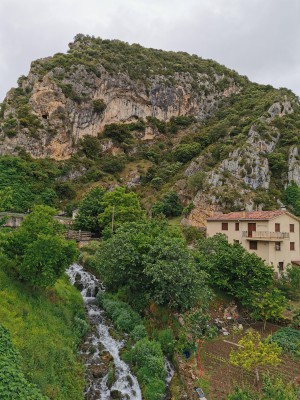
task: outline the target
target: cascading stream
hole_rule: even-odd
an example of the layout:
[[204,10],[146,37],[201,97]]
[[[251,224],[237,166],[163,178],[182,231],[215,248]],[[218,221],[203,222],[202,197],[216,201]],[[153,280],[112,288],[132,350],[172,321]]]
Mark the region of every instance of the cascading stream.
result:
[[[91,333],[87,337],[82,354],[86,360],[87,374],[89,383],[85,394],[86,400],[108,400],[112,398],[131,400],[142,400],[141,391],[136,377],[132,374],[128,365],[120,359],[119,351],[125,343],[115,340],[111,336],[103,314],[105,313],[97,306],[96,299],[96,295],[98,291],[104,290],[102,283],[93,275],[83,270],[83,267],[77,264],[73,264],[67,271],[69,277],[72,284],[77,286],[81,292],[90,322],[93,328]],[[108,382],[109,377],[103,361],[105,354],[109,353],[113,360],[115,368],[115,375],[114,382],[110,388]]]

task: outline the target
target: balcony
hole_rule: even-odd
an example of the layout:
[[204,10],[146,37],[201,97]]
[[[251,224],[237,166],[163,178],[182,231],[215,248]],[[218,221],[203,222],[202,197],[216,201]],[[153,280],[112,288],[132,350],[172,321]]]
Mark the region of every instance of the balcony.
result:
[[270,241],[282,241],[285,239],[289,239],[289,233],[287,232],[279,232],[259,231],[243,231],[242,233],[242,237],[247,239],[248,240]]

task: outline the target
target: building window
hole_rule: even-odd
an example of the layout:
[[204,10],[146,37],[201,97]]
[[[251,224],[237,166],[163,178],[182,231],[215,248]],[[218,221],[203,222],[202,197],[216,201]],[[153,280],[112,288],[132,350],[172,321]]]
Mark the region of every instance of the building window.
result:
[[250,241],[249,244],[249,248],[252,250],[257,250],[257,241]]
[[279,242],[275,242],[275,249],[276,251],[280,251],[281,249],[281,243]]
[[240,243],[239,240],[234,239],[234,241],[233,239],[234,244],[239,244]]
[[281,272],[282,273],[284,269],[284,262],[279,262],[278,264],[278,268],[279,272]]
[[290,224],[290,232],[294,232],[294,224]]
[[228,229],[228,223],[223,222],[222,225],[222,229],[223,231],[227,231]]
[[239,231],[239,223],[237,223],[239,222],[235,223],[235,231]]
[[290,250],[293,251],[295,250],[295,242],[290,242]]
[[280,232],[280,224],[279,223],[275,223],[275,232]]

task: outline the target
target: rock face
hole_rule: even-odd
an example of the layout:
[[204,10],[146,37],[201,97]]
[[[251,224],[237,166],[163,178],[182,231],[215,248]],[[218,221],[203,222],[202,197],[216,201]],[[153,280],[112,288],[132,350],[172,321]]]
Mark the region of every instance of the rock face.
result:
[[[272,122],[276,116],[280,118],[285,115],[294,113],[290,101],[284,100],[282,103],[278,102],[273,104],[268,110],[269,118],[261,117],[260,119],[264,124],[265,130],[259,131],[254,123],[250,129],[246,140],[243,146],[235,149],[218,165],[210,171],[207,175],[203,190],[198,191],[194,198],[193,202],[198,211],[205,204],[210,204],[216,206],[224,206],[228,202],[231,209],[237,209],[244,208],[250,211],[254,208],[253,197],[253,193],[257,190],[267,190],[270,188],[271,174],[268,159],[268,155],[274,152],[281,136],[280,130],[273,126]],[[297,146],[291,146],[289,154],[288,169],[288,183],[295,182],[300,186],[300,164],[298,160],[298,150]],[[185,175],[190,177],[197,172],[202,170],[202,166],[206,158],[202,154],[199,158],[192,162],[186,170]],[[257,208],[261,209],[265,204],[256,204]]]
[[[4,125],[13,118],[18,122],[12,134],[6,135],[4,128],[0,134],[1,145],[0,154],[13,154],[22,148],[35,157],[49,157],[59,160],[69,158],[75,150],[76,144],[85,134],[95,136],[102,132],[105,125],[115,123],[132,122],[138,119],[143,120],[150,116],[167,122],[172,117],[191,115],[201,120],[211,115],[216,109],[222,100],[240,91],[240,85],[231,77],[227,77],[219,73],[209,74],[198,72],[192,74],[188,72],[176,72],[169,76],[155,74],[148,76],[146,81],[132,79],[126,72],[108,72],[100,60],[92,71],[85,65],[75,63],[68,69],[61,66],[56,66],[45,71],[44,66],[54,62],[51,57],[33,62],[29,75],[19,80],[19,88],[8,93],[5,100]],[[35,118],[36,128],[34,132],[29,130],[25,119],[21,116],[19,103],[22,96],[25,98],[30,109],[28,113]],[[153,132],[143,132],[141,139],[153,139]],[[105,109],[97,110],[94,105],[97,100],[103,102]],[[71,55],[76,51],[77,41],[71,45]],[[226,85],[220,87],[220,82],[226,78]],[[88,42],[82,51],[88,51]]]
[[288,183],[292,183],[293,182],[300,186],[300,166],[298,154],[298,147],[293,145],[290,149],[289,155],[288,170]]

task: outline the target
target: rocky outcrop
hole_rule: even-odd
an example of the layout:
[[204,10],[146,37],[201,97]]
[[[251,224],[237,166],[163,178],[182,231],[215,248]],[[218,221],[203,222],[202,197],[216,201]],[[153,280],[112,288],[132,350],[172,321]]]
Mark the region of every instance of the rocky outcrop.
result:
[[[130,122],[140,119],[145,121],[146,117],[151,116],[167,122],[171,117],[192,115],[201,120],[211,115],[215,111],[222,100],[240,91],[240,87],[232,77],[226,77],[227,84],[223,87],[218,86],[225,76],[217,73],[209,76],[205,73],[197,73],[192,76],[189,72],[175,72],[172,76],[156,75],[151,76],[144,82],[130,78],[126,72],[111,73],[106,70],[100,60],[95,70],[91,70],[85,65],[75,64],[67,69],[63,66],[55,66],[49,72],[37,67],[52,62],[52,57],[34,62],[28,76],[21,79],[18,90],[12,90],[8,93],[4,102],[5,106],[2,128],[11,117],[17,121],[17,126],[12,134],[7,135],[4,128],[0,134],[0,155],[7,154],[15,154],[22,148],[35,157],[49,157],[59,160],[69,158],[75,150],[79,139],[86,135],[98,136],[107,124]],[[29,130],[19,111],[20,93],[27,102],[30,109],[30,114],[35,117],[38,122],[35,131]],[[155,133],[148,127],[141,135],[140,140],[153,140]],[[94,105],[96,100],[101,100],[106,107],[102,110],[97,110]]]
[[289,155],[288,168],[288,183],[290,184],[294,182],[295,183],[299,186],[300,186],[300,167],[299,156],[298,147],[293,145],[290,149]]

